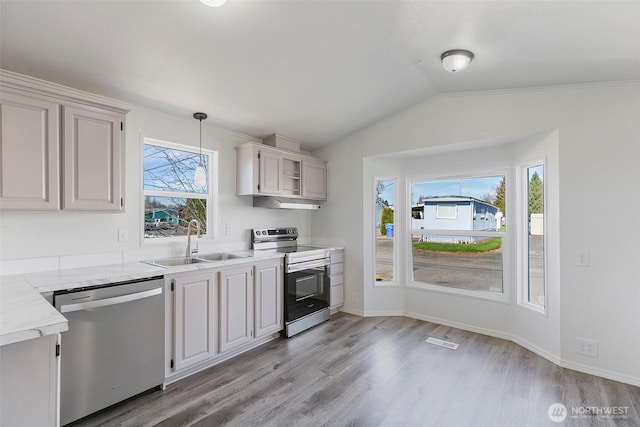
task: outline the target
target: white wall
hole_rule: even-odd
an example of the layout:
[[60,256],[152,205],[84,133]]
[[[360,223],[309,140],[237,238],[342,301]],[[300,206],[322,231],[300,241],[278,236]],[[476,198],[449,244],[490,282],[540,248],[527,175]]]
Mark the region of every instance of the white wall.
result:
[[[141,144],[144,136],[197,147],[199,142],[199,123],[189,114],[179,117],[126,105],[128,110],[126,128],[126,183],[125,214],[51,212],[47,213],[0,212],[0,275],[133,261],[163,256],[182,255],[186,247],[186,239],[172,244],[154,242],[150,244],[142,242],[142,197]],[[251,196],[235,196],[235,145],[257,140],[252,137],[214,127],[205,121],[203,125],[203,148],[219,152],[219,219],[216,239],[203,239],[199,241],[200,251],[236,250],[249,248],[251,227],[298,226],[301,239],[310,239],[310,218],[315,212],[296,210],[274,210],[263,208],[253,208]],[[117,101],[103,99],[46,83],[44,88],[118,105]],[[128,229],[129,242],[118,242],[118,228]],[[41,82],[21,77],[21,82],[27,81],[37,87]],[[231,226],[232,235],[225,234],[227,224]]]
[[[312,219],[313,235],[327,240],[343,238],[346,246],[345,282],[345,311],[362,314],[382,314],[387,310],[461,326],[514,340],[567,367],[640,385],[640,342],[637,338],[640,327],[640,289],[638,285],[640,250],[640,224],[637,220],[640,204],[640,87],[637,82],[599,85],[442,95],[415,106],[313,153],[328,160],[332,171],[329,181],[329,201],[323,211]],[[453,150],[467,149],[487,141],[506,142],[536,135],[557,140],[557,170],[559,183],[557,228],[558,244],[550,248],[549,275],[558,277],[549,294],[548,317],[544,318],[517,307],[512,297],[505,308],[498,307],[498,303],[403,287],[384,289],[374,288],[372,242],[367,223],[373,201],[372,178],[385,155],[419,149],[430,149],[432,155]],[[595,339],[599,342],[599,358],[575,354],[575,337]],[[574,265],[577,251],[589,252],[590,266],[586,268]],[[601,229],[593,226],[600,223],[598,216],[613,213],[616,220]],[[345,213],[355,220],[335,220]],[[547,226],[554,221],[546,215]],[[602,209],[584,209],[596,205]]]

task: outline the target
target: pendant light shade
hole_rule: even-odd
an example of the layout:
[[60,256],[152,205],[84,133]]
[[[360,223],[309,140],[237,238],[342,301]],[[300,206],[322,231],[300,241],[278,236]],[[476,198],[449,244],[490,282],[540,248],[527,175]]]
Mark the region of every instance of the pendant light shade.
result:
[[205,187],[207,178],[206,171],[202,163],[200,164],[199,164],[195,171],[194,176],[194,184],[199,187]]
[[441,59],[444,68],[448,71],[453,73],[457,72],[462,71],[467,68],[470,63],[474,58],[474,54],[467,50],[455,49],[457,50],[450,50],[443,53],[442,52]]
[[207,183],[207,174],[202,158],[202,120],[207,119],[207,114],[201,112],[197,112],[192,116],[196,119],[199,120],[200,124],[199,154],[200,158],[199,164],[195,170],[194,177],[193,181],[195,186],[200,187],[205,187]]

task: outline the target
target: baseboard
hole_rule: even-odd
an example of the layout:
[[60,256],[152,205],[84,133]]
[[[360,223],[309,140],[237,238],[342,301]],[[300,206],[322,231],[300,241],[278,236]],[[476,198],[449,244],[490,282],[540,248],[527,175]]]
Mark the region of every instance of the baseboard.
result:
[[415,313],[408,313],[400,314],[394,313],[389,316],[403,316],[451,327],[507,340],[513,342],[518,345],[561,367],[612,380],[640,387],[640,378],[590,366],[566,360],[535,345],[517,336],[493,330],[439,318]]
[[363,317],[391,317],[396,316],[407,317],[404,312],[400,311],[366,311]]
[[345,308],[344,306],[339,309],[340,312],[344,312],[345,313],[350,314],[361,317],[366,317],[364,312],[360,310],[356,310],[351,308]]
[[405,313],[404,316],[411,318],[430,322],[438,324],[481,334],[512,341],[512,336],[508,334],[490,329],[482,328],[472,325],[461,323],[439,318],[416,313]]
[[640,378],[615,372],[586,365],[571,361],[563,360],[558,365],[564,368],[573,370],[596,376],[640,387]]

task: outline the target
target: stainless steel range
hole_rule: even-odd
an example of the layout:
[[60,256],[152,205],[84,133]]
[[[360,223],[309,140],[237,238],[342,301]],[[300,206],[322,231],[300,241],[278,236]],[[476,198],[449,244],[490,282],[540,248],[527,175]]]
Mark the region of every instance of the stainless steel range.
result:
[[284,261],[284,311],[285,327],[283,333],[285,337],[290,337],[329,319],[329,309],[330,285],[328,273],[328,267],[330,263],[330,257],[328,249],[310,246],[301,246],[297,244],[298,233],[296,227],[280,228],[252,229],[252,246],[255,251],[265,251],[280,252],[285,254]]

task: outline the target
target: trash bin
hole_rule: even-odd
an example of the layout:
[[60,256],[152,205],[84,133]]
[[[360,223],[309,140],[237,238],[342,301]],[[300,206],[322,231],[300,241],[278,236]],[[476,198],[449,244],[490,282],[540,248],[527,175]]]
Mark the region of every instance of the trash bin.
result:
[[394,225],[392,224],[385,224],[386,234],[387,237],[394,237]]

